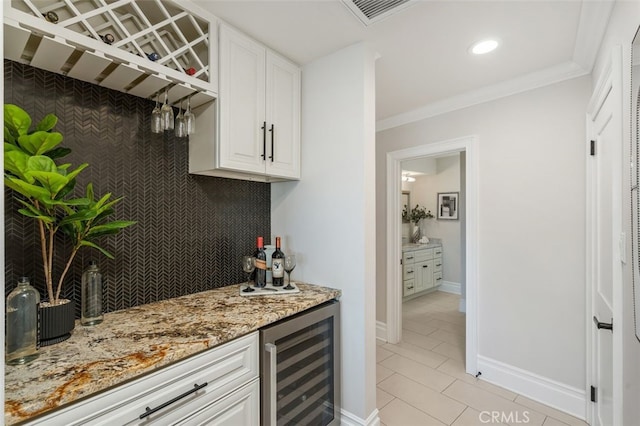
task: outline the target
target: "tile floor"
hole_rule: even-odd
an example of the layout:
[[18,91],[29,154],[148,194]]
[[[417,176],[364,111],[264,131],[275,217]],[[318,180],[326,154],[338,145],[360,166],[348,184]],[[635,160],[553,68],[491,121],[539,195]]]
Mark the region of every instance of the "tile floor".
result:
[[505,389],[475,378],[464,371],[465,317],[463,313],[458,312],[459,296],[438,291],[403,303],[403,335],[401,344],[392,345],[377,341],[377,405],[382,424],[386,426],[438,426],[442,425],[461,426],[494,425],[542,425],[546,426],[587,425],[583,421]]

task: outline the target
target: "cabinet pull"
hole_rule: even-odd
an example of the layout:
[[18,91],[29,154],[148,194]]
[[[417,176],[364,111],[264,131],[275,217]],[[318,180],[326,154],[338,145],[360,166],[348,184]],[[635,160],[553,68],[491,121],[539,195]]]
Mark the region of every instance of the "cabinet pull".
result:
[[208,385],[208,381],[200,385],[194,383],[194,388],[160,405],[153,409],[146,407],[145,412],[139,416],[139,419],[143,419],[148,416],[176,402],[179,400],[184,398],[193,393],[194,393]]
[[443,265],[442,264],[437,264],[434,266],[438,267]]
[[407,271],[407,274],[411,274],[415,271]]
[[271,131],[271,155],[268,157],[270,158],[272,163],[274,162],[274,124],[272,124],[269,130],[270,133]]
[[438,278],[435,280],[442,280],[442,278]]
[[423,265],[423,268],[428,268],[428,265]]
[[269,387],[269,421],[268,425],[273,426],[277,425],[277,361],[276,357],[277,353],[277,346],[271,343],[265,343],[265,349],[269,355],[268,371]]
[[414,258],[412,257],[407,257],[407,260],[411,260]]
[[261,156],[265,161],[266,159],[266,128],[266,122],[267,121],[263,122],[263,126],[261,128],[263,132],[263,154],[261,154]]

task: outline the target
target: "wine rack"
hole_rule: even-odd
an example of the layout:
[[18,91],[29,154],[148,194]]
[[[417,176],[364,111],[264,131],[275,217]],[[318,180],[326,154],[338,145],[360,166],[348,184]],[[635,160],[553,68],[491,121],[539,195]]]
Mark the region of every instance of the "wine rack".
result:
[[5,3],[4,18],[4,49],[6,58],[141,97],[152,98],[168,89],[170,102],[174,104],[190,96],[193,108],[217,98],[218,85],[217,48],[217,18],[187,0],[10,0],[10,7]]

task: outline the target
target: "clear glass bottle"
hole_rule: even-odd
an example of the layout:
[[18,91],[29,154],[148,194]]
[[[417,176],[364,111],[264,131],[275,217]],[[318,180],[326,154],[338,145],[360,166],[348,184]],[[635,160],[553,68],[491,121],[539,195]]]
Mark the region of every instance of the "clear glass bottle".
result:
[[30,285],[29,277],[19,278],[17,287],[10,293],[7,299],[6,314],[6,338],[5,357],[6,363],[11,365],[28,363],[36,359],[39,355],[37,348],[38,305],[40,298],[38,291]]
[[90,326],[98,324],[102,322],[104,318],[103,311],[103,289],[102,276],[97,265],[96,261],[90,261],[89,265],[82,275],[81,290],[81,324],[84,326]]

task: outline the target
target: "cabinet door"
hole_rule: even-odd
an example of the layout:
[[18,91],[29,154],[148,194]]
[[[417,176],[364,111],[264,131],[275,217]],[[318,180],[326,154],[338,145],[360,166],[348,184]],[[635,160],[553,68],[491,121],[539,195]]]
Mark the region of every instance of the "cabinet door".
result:
[[263,129],[265,121],[265,65],[266,49],[246,36],[222,24],[220,30],[220,89],[219,93],[220,113],[220,128],[218,152],[218,168],[264,174],[265,168],[266,128]]
[[426,290],[433,287],[433,282],[434,260],[426,260],[428,261],[418,262],[415,264],[415,268],[417,276],[416,289],[415,287],[416,292]]
[[414,279],[410,279],[408,280],[404,280],[403,283],[404,286],[403,291],[403,296],[407,296],[412,295],[415,291],[415,281]]
[[267,146],[266,173],[275,177],[300,178],[300,89],[301,73],[299,67],[271,51],[267,51],[266,58],[266,121],[269,127],[267,135]]

